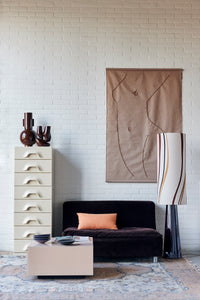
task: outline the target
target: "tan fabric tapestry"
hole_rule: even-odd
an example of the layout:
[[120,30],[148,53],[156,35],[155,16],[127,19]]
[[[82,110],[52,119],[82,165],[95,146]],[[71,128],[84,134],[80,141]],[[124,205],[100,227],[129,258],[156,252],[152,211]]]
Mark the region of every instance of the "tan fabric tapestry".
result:
[[156,134],[162,132],[182,132],[182,69],[106,69],[107,91],[107,129],[106,162],[106,182],[156,182]]

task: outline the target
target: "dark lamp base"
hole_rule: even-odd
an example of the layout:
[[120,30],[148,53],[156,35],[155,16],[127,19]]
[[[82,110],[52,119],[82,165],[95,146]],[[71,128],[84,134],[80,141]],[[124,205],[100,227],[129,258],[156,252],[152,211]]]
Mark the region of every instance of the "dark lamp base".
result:
[[164,246],[164,250],[163,257],[166,258],[174,259],[178,259],[182,257],[181,248],[178,219],[178,210],[177,205],[169,205],[170,207],[170,211],[168,205],[166,205],[165,225],[165,229]]

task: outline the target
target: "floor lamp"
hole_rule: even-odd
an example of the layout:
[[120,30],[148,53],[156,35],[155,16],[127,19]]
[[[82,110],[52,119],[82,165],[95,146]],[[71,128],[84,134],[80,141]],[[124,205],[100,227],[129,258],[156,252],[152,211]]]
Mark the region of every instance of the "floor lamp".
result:
[[182,258],[179,230],[178,213],[178,205],[182,205],[187,203],[186,190],[186,138],[185,134],[181,133],[158,133],[157,136],[157,194],[158,204],[166,205],[165,226],[164,249],[164,257],[169,258]]

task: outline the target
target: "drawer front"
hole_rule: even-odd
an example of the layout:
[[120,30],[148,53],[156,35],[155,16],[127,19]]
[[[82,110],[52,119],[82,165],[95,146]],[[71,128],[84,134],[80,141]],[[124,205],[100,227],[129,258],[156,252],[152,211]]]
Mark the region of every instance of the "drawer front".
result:
[[28,246],[32,245],[30,244],[33,243],[32,240],[14,240],[14,251],[17,252],[27,252],[28,248]]
[[31,173],[43,172],[52,172],[52,160],[15,160],[15,172]]
[[14,191],[14,195],[15,199],[39,199],[51,199],[52,195],[52,189],[49,187],[27,187],[15,186]]
[[28,159],[26,160],[33,159],[38,159],[36,160],[45,159],[51,159],[52,157],[52,148],[50,147],[16,147],[15,150],[15,159]]
[[15,200],[15,212],[27,213],[28,212],[51,212],[52,210],[52,201],[50,200],[34,200],[36,201],[30,200]]
[[17,226],[37,226],[51,226],[52,220],[52,218],[51,213],[15,213],[14,216],[14,225]]
[[51,234],[51,228],[50,226],[42,227],[30,227],[20,226],[16,226],[14,229],[14,238],[17,239],[24,240],[28,240],[26,239],[32,240],[34,235],[37,234]]
[[40,173],[34,174],[18,173],[16,174],[15,175],[15,185],[20,186],[43,186],[41,185],[47,186],[51,186],[52,184],[52,174],[50,173]]

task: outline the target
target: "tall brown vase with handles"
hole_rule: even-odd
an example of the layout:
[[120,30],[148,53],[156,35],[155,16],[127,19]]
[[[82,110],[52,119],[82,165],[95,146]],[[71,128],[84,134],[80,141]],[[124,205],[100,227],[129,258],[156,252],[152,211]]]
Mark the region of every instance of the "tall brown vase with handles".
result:
[[22,131],[20,135],[20,139],[22,143],[26,146],[32,146],[35,142],[35,133],[32,129],[32,128],[34,125],[34,119],[32,117],[32,113],[28,112],[26,113],[24,113],[23,125],[25,130]]

